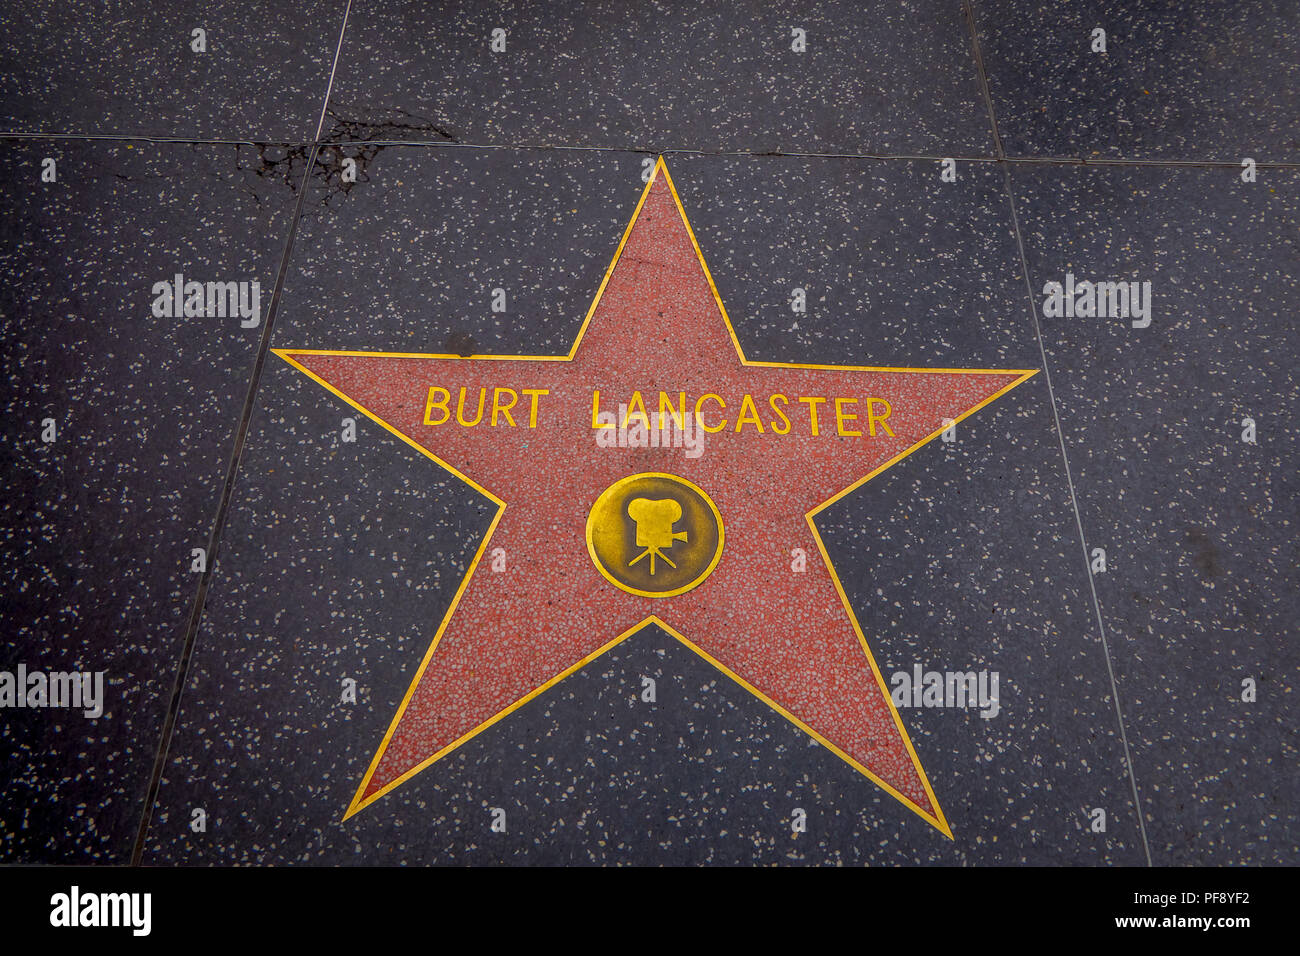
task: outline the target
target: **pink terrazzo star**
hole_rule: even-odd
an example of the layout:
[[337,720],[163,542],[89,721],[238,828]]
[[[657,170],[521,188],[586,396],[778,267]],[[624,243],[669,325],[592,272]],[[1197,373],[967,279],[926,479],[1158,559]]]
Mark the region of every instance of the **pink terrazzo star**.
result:
[[[661,160],[569,356],[492,358],[276,349],[288,361],[498,502],[500,510],[347,811],[355,813],[647,623],[656,622],[804,729],[941,831],[952,835],[812,523],[817,511],[1035,373],[1028,371],[865,369],[751,363],[744,359]],[[671,597],[646,597],[620,590],[601,575],[588,552],[584,531],[590,507],[617,480],[642,472],[666,472],[691,481],[713,499],[725,525],[725,542],[717,568],[694,589]],[[701,420],[711,429],[697,458],[678,448],[609,447],[598,444],[592,418],[594,390],[610,412],[639,392],[653,415],[661,391],[675,400],[684,392],[691,409],[702,395]],[[757,421],[745,414],[744,395],[752,396]],[[505,562],[505,571],[491,572],[492,554]],[[473,422],[481,393],[484,414]],[[807,569],[795,571],[800,551]]]

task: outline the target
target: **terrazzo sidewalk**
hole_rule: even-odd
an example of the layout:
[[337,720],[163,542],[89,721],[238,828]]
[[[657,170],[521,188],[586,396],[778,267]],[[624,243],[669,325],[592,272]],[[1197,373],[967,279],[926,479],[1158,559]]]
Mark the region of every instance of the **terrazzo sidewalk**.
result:
[[[0,40],[0,325],[4,359],[0,581],[0,863],[1160,865],[1295,864],[1298,844],[1296,466],[1300,285],[1300,2],[1195,4],[921,0],[905,5],[834,2],[556,3],[95,3],[16,8]],[[583,537],[589,501],[623,474],[666,472],[699,485],[728,528],[716,562],[681,596],[621,585]],[[585,447],[593,388],[615,407],[635,388],[677,396],[713,421],[699,463],[677,448]],[[497,512],[525,474],[546,503],[577,502],[548,525],[522,544]],[[524,397],[504,428],[492,387],[546,389],[535,434]],[[441,356],[350,368],[302,350]],[[457,385],[486,388],[486,419],[458,425]],[[869,398],[889,392],[899,435],[876,435]],[[90,674],[77,707],[55,697],[57,674]],[[841,483],[795,509],[793,487],[834,476]],[[787,375],[784,433],[764,373]],[[967,395],[968,371],[1017,379]],[[1106,315],[1104,284],[1123,283],[1124,311]],[[446,426],[433,416],[438,383],[449,385]],[[693,554],[698,525],[662,556]],[[954,702],[950,674],[984,690]],[[759,433],[736,421],[752,392]]]

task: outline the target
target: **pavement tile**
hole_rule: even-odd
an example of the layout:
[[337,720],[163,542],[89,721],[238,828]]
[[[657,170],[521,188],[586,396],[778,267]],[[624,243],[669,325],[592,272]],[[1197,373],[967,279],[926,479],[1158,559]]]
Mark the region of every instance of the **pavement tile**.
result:
[[[148,0],[66,0],[57,4],[17,4],[8,9],[0,48],[0,132],[143,136],[293,143],[314,138],[344,17],[345,0],[267,4],[209,0],[200,3]],[[205,52],[194,51],[196,28],[204,31]]]
[[[1243,183],[1236,169],[1040,168],[1015,170],[1015,186],[1035,293],[1070,273],[1082,279],[1152,282],[1150,327],[1133,328],[1132,319],[1043,317],[1043,333],[1089,549],[1104,548],[1108,567],[1094,578],[1110,642],[1155,864],[1285,863],[1293,858],[1297,827],[1295,684],[1300,663],[1296,639],[1296,342],[1292,319],[1300,302],[1296,228],[1300,178],[1293,170],[1268,170],[1256,183]],[[1257,701],[1243,702],[1243,680],[1257,685]],[[1242,440],[1247,416],[1256,422],[1256,442]]]
[[[0,506],[0,560],[11,570],[0,585],[0,671],[104,671],[104,714],[93,721],[72,710],[7,709],[0,740],[6,783],[0,790],[0,858],[15,862],[127,862],[132,847],[199,578],[190,571],[192,547],[207,547],[261,330],[231,318],[160,318],[153,316],[154,282],[171,282],[176,273],[201,281],[259,281],[265,310],[278,268],[295,197],[292,191],[260,177],[258,152],[248,147],[204,147],[9,140],[1,145],[0,257],[6,276],[0,295],[5,374],[3,378],[5,499]],[[56,160],[57,182],[41,183],[42,159]],[[55,441],[41,440],[51,418]]]
[[[793,3],[722,0],[642,7],[614,2],[494,3],[457,2],[428,7],[381,0],[353,6],[330,106],[333,139],[390,139],[501,145],[585,146],[656,151],[671,149],[963,155],[991,155],[992,143],[962,4],[953,0],[927,0],[869,10],[844,2]],[[806,50],[794,52],[795,28],[805,30]],[[504,51],[492,51],[493,30],[504,30]]]
[[[1188,5],[1117,0],[1082,0],[1065,4],[1028,0],[973,0],[982,55],[1003,147],[1009,156],[1055,156],[1238,162],[1248,156],[1259,162],[1296,162],[1300,157],[1300,7],[1296,0],[1264,0],[1246,5],[1223,0]],[[1092,52],[1096,29],[1105,30],[1106,52]]]

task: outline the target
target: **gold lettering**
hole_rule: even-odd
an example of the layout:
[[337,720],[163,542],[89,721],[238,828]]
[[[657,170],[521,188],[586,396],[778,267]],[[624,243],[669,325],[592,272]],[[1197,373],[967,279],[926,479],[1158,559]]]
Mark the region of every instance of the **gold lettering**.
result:
[[684,391],[679,392],[681,406],[679,411],[665,392],[659,391],[659,409],[658,416],[660,429],[664,428],[666,410],[671,414],[679,430],[685,430],[685,418],[687,407],[686,395]]
[[775,421],[769,423],[770,427],[775,433],[784,435],[789,433],[791,426],[790,420],[776,404],[777,400],[780,399],[784,406],[788,406],[790,400],[785,395],[778,393],[769,397],[769,405],[773,412],[780,416],[781,421],[784,423],[784,427],[780,427]]
[[801,397],[797,400],[801,403],[807,404],[809,408],[811,434],[815,437],[819,435],[817,405],[825,403],[826,399],[819,397]]
[[549,389],[522,389],[523,394],[530,397],[529,428],[535,428],[537,424],[538,412],[538,404],[540,396],[549,394]]
[[845,414],[842,406],[846,403],[858,404],[856,398],[835,398],[835,407],[837,430],[837,435],[848,437],[857,437],[862,435],[860,431],[845,428],[845,422],[857,420],[857,414]]
[[[890,437],[895,437],[895,434],[885,420],[890,416],[892,409],[887,400],[876,398],[867,398],[868,410],[867,414],[870,434],[873,438],[876,433],[876,424],[879,423]],[[874,408],[876,402],[884,405],[885,410],[883,415],[876,415]]]
[[644,401],[640,391],[634,391],[628,406],[626,416],[623,423],[623,427],[628,427],[634,417],[639,417],[647,431],[652,427]]
[[[432,426],[440,425],[447,422],[451,416],[449,406],[450,394],[447,389],[431,385],[429,389],[424,418],[424,424]],[[443,415],[439,421],[430,421],[430,414],[434,408],[442,409]],[[435,393],[441,393],[442,399],[436,403],[434,399]]]
[[756,426],[760,435],[765,431],[759,417],[752,396],[747,393],[743,397],[740,413],[736,421],[735,431],[739,434],[744,424],[752,424]]
[[695,406],[695,413],[698,426],[707,432],[714,433],[722,431],[727,426],[727,420],[723,419],[717,426],[711,427],[705,424],[701,414],[701,407],[706,400],[714,400],[718,405],[720,410],[725,410],[726,404],[724,400],[718,395],[711,393],[706,393],[697,400]]
[[[495,388],[493,400],[491,426],[496,427],[498,423],[498,413],[502,414],[513,428],[516,424],[510,412],[518,400],[518,394],[511,388]],[[509,404],[502,406],[500,400],[502,393],[508,393],[510,397]]]
[[477,413],[477,417],[472,421],[467,422],[464,419],[463,411],[466,394],[466,388],[462,386],[460,389],[457,410],[457,420],[460,425],[467,427],[471,427],[476,425],[482,420],[484,409],[486,388],[480,388]]
[[599,390],[593,390],[592,419],[592,429],[606,429],[615,427],[614,422],[601,422],[598,420],[599,412],[599,398],[600,394]]

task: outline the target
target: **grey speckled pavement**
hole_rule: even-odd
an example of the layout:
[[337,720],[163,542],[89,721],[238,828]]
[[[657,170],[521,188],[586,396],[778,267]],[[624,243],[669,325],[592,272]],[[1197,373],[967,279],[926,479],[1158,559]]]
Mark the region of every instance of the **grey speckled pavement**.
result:
[[[0,325],[4,366],[0,575],[0,863],[1106,865],[1295,864],[1300,837],[1297,737],[1297,334],[1300,274],[1300,12],[1294,0],[1241,4],[917,0],[908,4],[790,3],[224,3],[72,4],[15,10],[0,38]],[[649,176],[661,156],[744,357],[759,364],[1038,372],[897,461],[814,517],[817,534],[887,690],[918,673],[997,675],[994,701],[923,701],[846,678],[824,712],[876,696],[914,752],[950,833],[760,697],[658,623],[643,628],[348,814],[410,704],[418,744],[447,716],[418,702],[426,655],[491,559],[495,501],[433,461],[380,410],[280,358],[295,349],[447,355],[563,356],[622,277],[675,273],[656,245],[637,245],[607,274],[634,215],[663,228]],[[87,675],[76,704],[51,698],[55,674]],[[471,668],[507,672],[554,634]],[[741,636],[753,607],[731,607]]]

